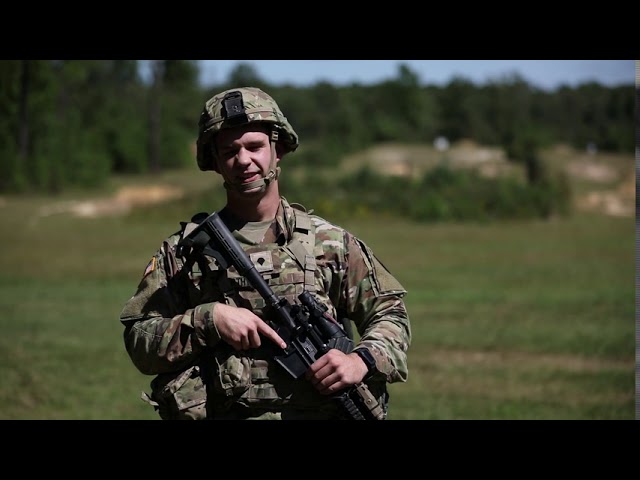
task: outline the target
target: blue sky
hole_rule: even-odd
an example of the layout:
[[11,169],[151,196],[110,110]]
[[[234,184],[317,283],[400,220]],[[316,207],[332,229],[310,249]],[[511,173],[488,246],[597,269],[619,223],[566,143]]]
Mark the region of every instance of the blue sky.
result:
[[605,85],[612,86],[623,84],[634,84],[636,80],[636,60],[200,60],[201,74],[201,82],[205,85],[225,81],[232,69],[240,63],[247,63],[253,65],[260,77],[270,83],[278,85],[288,83],[298,86],[307,86],[323,80],[342,86],[356,81],[361,84],[377,83],[396,76],[398,67],[402,63],[408,65],[411,70],[416,73],[423,84],[445,85],[455,76],[463,77],[477,84],[483,84],[510,74],[516,73],[523,77],[527,82],[540,88],[553,89],[563,84],[571,86],[590,81],[597,81]]

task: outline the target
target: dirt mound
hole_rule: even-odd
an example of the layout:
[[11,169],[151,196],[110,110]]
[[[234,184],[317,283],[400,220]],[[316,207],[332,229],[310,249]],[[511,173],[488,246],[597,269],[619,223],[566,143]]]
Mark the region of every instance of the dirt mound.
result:
[[598,212],[613,216],[630,217],[635,215],[636,186],[635,173],[627,176],[623,182],[614,190],[598,191],[594,191],[576,199],[576,207],[581,210],[594,212]]
[[[467,139],[454,144],[444,152],[439,152],[428,146],[391,144],[375,146],[355,157],[353,163],[373,165],[382,174],[417,177],[437,165],[445,163],[453,168],[474,168],[484,177],[494,177],[517,174],[523,169],[522,165],[509,161],[502,149],[485,147]],[[627,171],[626,160],[617,155],[588,155],[565,146],[560,145],[551,150],[550,155],[555,161],[559,159],[571,182],[590,183],[592,191],[576,197],[574,203],[575,209],[614,216],[629,217],[635,215],[635,166]],[[606,186],[614,186],[605,191]]]
[[618,179],[618,173],[614,167],[600,162],[592,161],[573,161],[567,167],[567,172],[573,177],[596,182],[611,182]]

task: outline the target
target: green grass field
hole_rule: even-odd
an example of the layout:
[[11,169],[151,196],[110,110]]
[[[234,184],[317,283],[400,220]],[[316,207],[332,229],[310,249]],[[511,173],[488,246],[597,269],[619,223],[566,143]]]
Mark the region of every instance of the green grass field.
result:
[[[635,285],[635,224],[633,219],[581,213],[567,219],[495,224],[436,225],[391,221],[381,230],[376,222],[354,221],[342,224],[364,239],[410,292],[406,298],[414,338],[409,353],[410,373],[408,383],[391,385],[390,419],[633,419],[635,410]],[[163,238],[178,229],[178,221],[187,219],[193,212],[176,208],[152,207],[145,213],[84,218],[65,213],[41,217],[42,207],[65,199],[6,197],[0,204],[0,217],[6,237],[0,257],[0,320],[3,334],[0,339],[0,419],[158,419],[156,413],[139,398],[151,379],[135,370],[124,349],[119,313],[125,301],[132,295],[147,262]]]

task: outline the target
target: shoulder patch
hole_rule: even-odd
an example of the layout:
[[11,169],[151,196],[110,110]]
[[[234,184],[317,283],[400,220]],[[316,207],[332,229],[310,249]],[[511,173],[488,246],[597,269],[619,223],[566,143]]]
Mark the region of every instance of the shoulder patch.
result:
[[155,256],[151,258],[151,259],[146,267],[144,272],[143,277],[144,278],[156,269],[156,258]]

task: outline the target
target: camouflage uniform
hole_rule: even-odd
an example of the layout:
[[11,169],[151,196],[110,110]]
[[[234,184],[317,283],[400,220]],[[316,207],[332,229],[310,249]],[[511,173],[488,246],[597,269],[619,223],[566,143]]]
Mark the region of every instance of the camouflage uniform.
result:
[[[260,348],[238,353],[220,339],[213,322],[212,314],[214,302],[225,302],[248,308],[261,317],[264,301],[241,280],[233,267],[226,270],[218,269],[216,260],[211,257],[207,276],[197,264],[188,272],[181,268],[182,260],[175,257],[175,247],[182,233],[177,232],[164,241],[149,263],[135,295],[127,302],[120,317],[125,326],[125,344],[132,361],[142,373],[159,376],[152,382],[153,392],[148,401],[159,407],[162,417],[208,416],[212,418],[239,415],[245,410],[232,407],[237,403],[257,412],[277,412],[305,418],[310,411],[321,418],[336,416],[335,405],[319,394],[305,379],[294,380],[270,359],[268,340]],[[313,249],[316,268],[313,273],[314,295],[329,308],[333,318],[349,318],[361,336],[356,346],[367,346],[374,356],[378,372],[366,381],[372,391],[384,400],[386,383],[407,381],[407,351],[410,341],[410,324],[402,298],[406,292],[381,264],[363,242],[343,229],[315,215],[308,215],[316,235]],[[253,243],[232,229],[234,236],[253,259],[261,258],[260,252],[271,251],[273,267],[261,272],[277,296],[285,296],[292,304],[305,285],[305,272],[285,248],[295,233],[296,211],[283,197],[277,216],[261,244]]]
[[[265,301],[232,266],[227,269],[220,268],[215,258],[205,256],[198,262],[186,262],[176,254],[176,246],[207,214],[199,214],[163,242],[148,264],[135,294],[129,299],[121,313],[126,349],[135,366],[144,374],[156,376],[151,383],[151,395],[143,393],[143,398],[157,409],[162,419],[252,419],[341,418],[341,411],[330,397],[319,394],[306,379],[295,379],[273,360],[275,345],[268,339],[258,348],[238,352],[221,339],[214,323],[213,312],[216,301],[248,309],[264,320]],[[365,243],[343,229],[281,197],[277,214],[259,244],[243,235],[242,223],[225,208],[218,213],[277,297],[285,297],[291,304],[299,302],[298,295],[306,290],[327,307],[329,315],[344,322],[347,327],[355,326],[359,336],[354,349],[366,347],[375,359],[375,373],[366,379],[366,384],[386,411],[388,397],[387,383],[407,381],[407,355],[411,337],[410,325],[403,299],[406,291],[378,260]],[[229,111],[239,111],[243,122],[258,121],[271,126],[272,161],[263,188],[278,177],[279,169],[275,164],[274,142],[279,142],[288,153],[297,149],[297,136],[271,97],[258,89],[249,87],[221,93],[207,102],[201,118],[197,160],[201,170],[217,170],[212,138],[221,128],[238,124]]]

